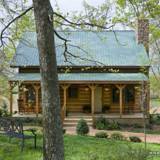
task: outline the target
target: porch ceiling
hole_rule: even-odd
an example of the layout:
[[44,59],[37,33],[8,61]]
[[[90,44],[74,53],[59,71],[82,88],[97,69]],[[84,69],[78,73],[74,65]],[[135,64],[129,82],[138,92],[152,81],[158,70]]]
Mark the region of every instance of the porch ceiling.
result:
[[[83,82],[98,82],[96,83],[105,82],[133,82],[148,81],[148,79],[146,75],[141,73],[59,73],[58,76],[60,82],[70,82],[74,83]],[[40,81],[41,79],[40,74],[38,73],[19,73],[10,78],[10,81]]]

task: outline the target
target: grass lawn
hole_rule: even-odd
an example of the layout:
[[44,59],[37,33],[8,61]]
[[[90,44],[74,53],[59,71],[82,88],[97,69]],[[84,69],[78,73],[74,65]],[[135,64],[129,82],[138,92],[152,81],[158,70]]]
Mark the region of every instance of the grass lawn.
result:
[[[64,135],[65,151],[65,160],[120,160],[124,159],[124,154],[125,149],[127,151],[131,150],[130,146],[131,147],[135,149],[139,152],[137,155],[141,152],[142,148],[145,145],[142,143],[134,143],[122,141],[116,141],[105,139],[98,139],[94,137],[89,137]],[[12,139],[11,143],[8,142],[8,138],[4,137],[5,136],[0,136],[0,160],[42,160],[42,136],[39,135],[37,145],[38,143],[38,148],[34,150],[32,140],[28,140],[25,144],[25,148],[23,152],[20,151],[20,141],[16,139]],[[148,149],[154,151],[159,151],[160,149],[160,144],[148,144]],[[125,155],[125,160],[131,160],[126,158],[131,156],[127,155],[129,154]],[[154,160],[160,160],[160,156],[158,157],[154,157]]]

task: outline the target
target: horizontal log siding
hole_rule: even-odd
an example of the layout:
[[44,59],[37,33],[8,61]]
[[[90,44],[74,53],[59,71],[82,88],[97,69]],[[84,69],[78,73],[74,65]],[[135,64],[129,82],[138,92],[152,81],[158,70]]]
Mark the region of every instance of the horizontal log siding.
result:
[[109,114],[110,113],[119,113],[119,109],[120,111],[119,107],[120,109],[119,104],[113,104],[112,101],[112,85],[105,85],[104,84],[103,88],[102,92],[103,90],[102,96],[103,94],[103,98],[101,99],[103,99],[103,103],[101,104],[105,105],[110,106]]
[[[83,112],[83,110],[82,110],[84,105],[91,105],[91,90],[85,85],[76,85],[79,89],[78,88],[79,93],[78,94],[78,98],[72,99],[74,98],[68,98],[68,94],[67,97],[67,111],[70,112]],[[99,85],[102,86],[102,105],[106,105],[110,106],[110,110],[109,113],[119,113],[119,104],[113,104],[112,101],[112,86],[114,85]],[[132,112],[135,113],[141,112],[141,102],[140,104],[141,98],[141,94],[140,87],[139,89],[135,89],[135,102],[131,104],[125,105],[123,102],[123,113],[127,111],[127,107],[130,107]],[[34,105],[32,109],[29,108],[27,103],[25,103],[26,113],[27,112],[36,112],[35,107]],[[63,95],[63,90],[61,86],[60,89],[60,99],[61,107],[63,107]],[[42,112],[41,97],[41,92],[39,89],[39,110],[40,114]],[[21,89],[19,92],[19,99],[25,99],[25,95]],[[67,90],[67,95],[68,93],[68,88]],[[88,90],[85,89],[88,88]],[[25,102],[25,100],[23,101]]]
[[[103,99],[102,97],[103,103],[101,104],[106,105],[110,106],[109,114],[110,113],[118,113],[120,112],[120,108],[119,103],[116,104],[112,103],[112,85],[105,85],[104,84],[103,88],[102,92],[103,90],[102,96],[103,94]],[[124,94],[123,97],[123,113],[127,113],[128,109],[129,108],[130,108],[130,112],[136,113],[141,112],[140,103],[141,97],[140,92],[139,90],[135,90],[135,102],[133,103],[128,104],[124,104]],[[107,88],[107,90],[104,89]]]
[[[86,105],[90,105],[91,103],[91,92],[89,88],[87,89],[89,90],[86,90],[87,86],[83,85],[77,85],[78,89],[78,98],[69,98],[67,94],[67,112],[83,112],[83,106]],[[68,95],[68,92],[67,93]]]
[[141,112],[141,91],[140,90],[142,89],[138,88],[140,89],[136,89],[135,92],[135,101],[134,112],[136,113]]

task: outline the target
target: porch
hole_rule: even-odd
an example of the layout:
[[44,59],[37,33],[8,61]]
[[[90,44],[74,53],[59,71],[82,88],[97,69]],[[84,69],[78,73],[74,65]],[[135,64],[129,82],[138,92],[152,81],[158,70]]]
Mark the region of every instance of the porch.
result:
[[[62,119],[64,120],[66,116],[71,113],[82,115],[80,114],[84,114],[98,116],[102,115],[111,118],[142,118],[142,106],[141,102],[142,98],[142,88],[148,89],[147,80],[142,73],[141,77],[139,74],[122,74],[118,73],[112,74],[111,78],[111,73],[103,74],[99,73],[95,74],[101,75],[101,79],[96,79],[93,73],[87,73],[89,74],[82,73],[84,79],[77,77],[81,74],[75,73],[74,79],[73,76],[74,74],[72,72],[72,78],[66,74],[63,75],[69,77],[64,79],[60,81],[60,96],[62,112]],[[18,88],[18,92],[19,96],[18,101],[18,112],[23,115],[36,114],[37,116],[42,113],[41,100],[41,96],[40,79],[36,77],[28,77],[29,74],[22,74],[25,75],[22,82],[21,77],[16,77],[18,78],[10,80],[10,112],[13,113],[12,98],[12,92],[16,85]],[[145,101],[147,110],[149,109],[149,102],[147,97]],[[92,75],[92,81],[90,79]],[[89,76],[87,80],[87,75]]]

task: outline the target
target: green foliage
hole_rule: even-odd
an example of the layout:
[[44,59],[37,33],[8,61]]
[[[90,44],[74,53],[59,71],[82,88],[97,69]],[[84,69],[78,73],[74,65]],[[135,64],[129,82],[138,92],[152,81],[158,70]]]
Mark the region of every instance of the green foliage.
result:
[[115,121],[109,122],[106,118],[102,117],[98,117],[95,122],[95,128],[101,130],[111,130],[120,129],[120,127],[119,123]]
[[142,142],[140,138],[136,136],[131,136],[129,137],[130,141],[135,142]]
[[78,135],[84,135],[88,134],[89,130],[89,126],[88,126],[86,121],[84,119],[80,119],[78,122],[77,126],[76,127],[76,131]]
[[150,114],[150,122],[151,124],[155,124],[160,125],[160,114]]
[[22,122],[25,126],[42,126],[42,118],[40,117],[14,117],[14,119],[15,119]]
[[158,76],[156,76],[156,77],[152,75],[149,77],[150,83],[151,94],[152,92],[151,97],[152,98],[156,99],[154,98],[160,98],[160,93],[159,92],[160,88],[160,84],[159,81],[160,77]]
[[113,132],[115,133],[112,133],[110,138],[114,140],[126,140],[126,139],[122,134],[118,132]]
[[126,0],[117,0],[117,3],[120,7],[124,8],[126,4]]
[[[143,148],[143,147],[141,143],[132,143],[125,141],[113,141],[95,138],[96,137],[82,136],[64,135],[65,156],[65,160],[153,160],[151,159],[153,158],[149,157],[149,151],[150,150],[153,151],[159,151],[160,149],[160,145],[154,144],[147,144],[149,150],[148,150],[146,152]],[[32,148],[34,142],[30,141],[26,141],[25,144],[25,148],[22,154],[20,151],[19,146],[20,141],[17,139],[13,139],[10,144],[6,136],[0,136],[0,159],[5,160],[13,160],[13,156],[15,160],[42,160],[42,159],[43,137],[42,132],[38,134],[37,139],[37,149]],[[154,157],[155,159],[156,160],[160,157]]]
[[124,146],[126,147],[123,146],[122,148],[118,148],[117,150],[117,154],[116,154],[115,158],[111,158],[111,160],[125,160],[123,159],[128,160],[147,160],[152,159],[149,155],[149,150],[145,150],[143,147],[139,147],[135,148],[129,145]]
[[133,124],[133,127],[136,128],[143,128],[143,125],[141,125],[137,123]]
[[6,117],[10,116],[10,115],[7,109],[8,108],[6,104],[4,102],[4,104],[0,109],[0,117]]
[[120,129],[120,126],[118,122],[114,121],[112,123],[111,121],[107,127],[108,130],[115,130]]
[[[80,26],[73,25],[72,27],[77,29],[77,28],[85,30],[94,30],[98,31],[103,30],[103,27],[109,27],[111,28],[112,21],[112,17],[108,14],[112,12],[113,5],[112,1],[109,1],[105,2],[98,6],[93,6],[88,3],[85,1],[84,0],[83,5],[85,12],[73,12],[71,15],[72,18],[71,18],[73,22],[81,24]],[[92,24],[94,25],[85,25],[84,22],[86,22]],[[103,26],[102,28],[97,26]]]
[[104,117],[98,117],[95,121],[95,128],[100,130],[104,130],[108,128],[106,127],[110,124],[109,123]]
[[2,95],[6,97],[10,96],[9,95],[9,92],[8,87],[9,89],[8,82],[8,78],[5,76],[0,76],[0,95]]
[[100,138],[108,138],[108,134],[105,132],[102,131],[97,133],[96,132],[95,137]]

